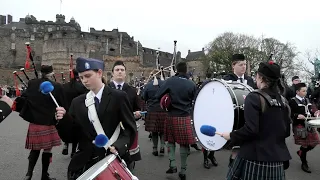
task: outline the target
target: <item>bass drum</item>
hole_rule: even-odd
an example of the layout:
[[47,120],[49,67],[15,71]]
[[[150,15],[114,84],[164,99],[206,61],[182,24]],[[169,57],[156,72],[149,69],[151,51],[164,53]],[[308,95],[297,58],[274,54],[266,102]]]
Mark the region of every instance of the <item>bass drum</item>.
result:
[[238,129],[243,126],[245,122],[243,115],[244,103],[245,97],[254,90],[250,87],[242,83],[234,82],[229,82],[222,80],[216,79],[212,79],[201,86],[197,95],[194,102],[193,113],[193,121],[192,121],[196,138],[197,141],[201,144],[203,148],[214,151],[222,148],[227,142],[225,139],[219,136],[210,137],[201,133],[200,129],[202,125],[209,125],[215,127],[218,132],[231,132]]

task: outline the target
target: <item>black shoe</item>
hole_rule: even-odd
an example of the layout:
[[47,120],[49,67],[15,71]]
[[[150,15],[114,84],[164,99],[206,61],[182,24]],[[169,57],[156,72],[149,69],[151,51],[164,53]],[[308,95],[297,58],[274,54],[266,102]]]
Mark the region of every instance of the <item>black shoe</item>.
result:
[[191,147],[193,147],[195,150],[200,151],[202,150],[197,146],[199,145],[196,144],[192,144]]
[[155,156],[158,156],[158,151],[154,151],[151,153]]
[[47,172],[46,175],[42,175],[42,176],[41,180],[56,180],[56,178],[51,178]]
[[31,180],[32,178],[32,173],[30,174],[31,173],[27,173],[27,174],[24,179],[25,180]]
[[186,174],[183,174],[179,173],[179,176],[180,180],[186,180]]
[[301,168],[304,172],[311,173],[311,172],[307,163],[305,162],[306,163],[302,163]]
[[214,156],[208,158],[210,159],[210,160],[213,165],[214,166],[218,166],[218,164]]
[[161,147],[160,150],[160,155],[164,155],[165,153],[164,147]]
[[62,151],[63,156],[64,155],[68,155],[68,148],[64,148]]
[[210,169],[210,167],[208,159],[207,159],[205,160],[204,161],[203,165],[206,169]]
[[170,174],[177,173],[177,168],[175,167],[170,167],[166,172],[166,174]]

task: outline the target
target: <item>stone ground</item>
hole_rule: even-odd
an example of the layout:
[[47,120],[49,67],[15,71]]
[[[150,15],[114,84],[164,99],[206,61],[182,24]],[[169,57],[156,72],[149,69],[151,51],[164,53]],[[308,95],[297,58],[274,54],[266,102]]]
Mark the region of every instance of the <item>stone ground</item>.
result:
[[[27,158],[29,151],[24,149],[26,132],[27,132],[28,123],[22,120],[16,113],[12,113],[0,126],[0,180],[22,180],[26,172],[28,163]],[[139,132],[140,139],[139,140],[143,157],[143,161],[137,162],[135,173],[140,180],[178,180],[177,174],[173,175],[166,175],[165,172],[168,167],[168,159],[167,154],[163,157],[155,157],[151,154],[152,148],[151,142],[148,138],[148,132],[144,132],[144,126],[142,125]],[[227,164],[229,155],[229,151],[220,151],[216,153],[216,157],[219,163],[219,167],[214,167],[208,170],[203,168],[202,163],[202,153],[192,149],[191,154],[188,160],[188,171],[187,175],[189,180],[222,180],[225,178],[228,169]],[[318,147],[308,154],[308,160],[313,170],[312,174],[303,173],[300,167],[300,163],[296,153],[298,146],[293,144],[292,138],[288,138],[288,146],[290,147],[293,158],[290,167],[287,171],[287,180],[312,180],[319,179],[320,175],[320,148]],[[53,149],[54,154],[53,163],[50,169],[50,174],[60,180],[66,180],[66,172],[67,166],[70,160],[70,157],[61,155],[62,146]],[[35,170],[34,179],[40,179],[41,164],[39,160]],[[179,160],[178,152],[177,154],[178,160]]]

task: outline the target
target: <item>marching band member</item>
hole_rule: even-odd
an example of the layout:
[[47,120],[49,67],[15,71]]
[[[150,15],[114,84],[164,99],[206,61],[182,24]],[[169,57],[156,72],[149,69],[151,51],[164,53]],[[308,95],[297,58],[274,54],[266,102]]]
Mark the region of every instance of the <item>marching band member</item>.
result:
[[[137,95],[135,88],[131,87],[129,84],[125,83],[126,73],[126,68],[123,62],[124,61],[116,61],[114,64],[112,69],[113,81],[108,84],[108,86],[115,89],[124,91],[128,95],[130,104],[133,112],[136,119],[137,120],[141,117],[140,110],[141,110],[139,102],[139,98]],[[139,161],[141,160],[141,156],[140,149],[138,144],[138,135],[136,132],[135,142],[134,140],[133,146],[129,148],[130,158],[131,162],[127,162],[129,170],[133,170],[135,165],[135,161]]]
[[[66,109],[68,109],[70,107],[71,103],[74,98],[79,96],[88,92],[88,91],[81,82],[79,78],[78,71],[77,73],[76,69],[73,69],[72,72],[74,76],[74,77],[70,79],[70,82],[63,84],[64,91],[66,96],[67,105]],[[71,157],[73,156],[76,151],[76,150],[78,143],[79,142],[73,141],[72,142],[72,148]],[[62,153],[64,155],[68,155],[68,148],[69,142],[65,142],[64,147]]]
[[[165,152],[164,148],[165,144],[164,137],[164,123],[167,116],[167,114],[160,106],[160,101],[155,96],[160,87],[163,85],[164,81],[163,81],[156,75],[155,79],[147,83],[147,84],[144,89],[143,94],[143,98],[147,103],[147,110],[148,114],[146,115],[145,124],[145,130],[152,133],[153,150],[152,154],[155,156],[159,156],[158,145],[158,141],[160,137],[160,155],[163,155]],[[154,70],[151,74],[155,74],[159,71],[158,70]]]
[[[215,155],[215,151],[209,151],[203,148],[202,149],[204,159],[204,163],[203,164],[206,169],[210,169],[209,161],[207,160],[210,160],[213,166],[218,166],[218,164],[216,159],[214,155]],[[210,79],[212,76],[212,74],[208,72],[206,74],[206,79],[204,80],[202,84],[204,84],[210,81]]]
[[[312,109],[311,110],[310,102],[308,98],[306,97],[307,93],[307,87],[305,83],[297,83],[299,84],[295,84],[296,91],[296,95],[295,97],[291,99],[290,103],[289,103],[291,108],[292,114],[293,124],[293,128],[295,144],[300,145],[301,145],[300,149],[297,153],[300,158],[302,163],[301,168],[304,172],[311,173],[306,159],[307,155],[307,152],[313,150],[316,145],[320,144],[320,142],[318,134],[315,128],[309,128],[311,129],[306,128],[305,123],[306,118],[309,112],[311,116],[315,116],[320,112]],[[306,106],[308,109],[307,113],[306,111]]]
[[289,117],[290,109],[284,101],[287,101],[281,95],[284,90],[281,84],[280,66],[271,61],[268,63],[260,63],[256,78],[257,85],[259,90],[255,92],[252,92],[246,97],[244,109],[244,114],[246,121],[245,125],[241,128],[235,131],[222,133],[221,136],[227,140],[241,142],[241,146],[240,151],[229,170],[227,177],[228,180],[235,179],[249,180],[270,179],[285,180],[285,173],[284,169],[288,168],[288,163],[291,157],[287,147],[285,139],[290,136],[290,130],[291,118]]
[[245,56],[242,54],[234,54],[232,57],[232,63],[233,73],[227,75],[223,77],[223,79],[229,81],[227,80],[237,81],[248,85],[255,89],[256,87],[256,86],[252,78],[251,77],[246,75],[246,63]]
[[28,170],[26,175],[25,180],[31,180],[33,173],[34,168],[40,155],[40,151],[43,150],[42,157],[42,173],[41,180],[53,180],[56,178],[50,178],[48,172],[49,166],[52,159],[52,155],[51,151],[53,147],[61,145],[61,140],[55,127],[56,123],[55,117],[56,107],[55,103],[52,101],[50,96],[44,96],[39,90],[40,84],[45,81],[50,81],[54,86],[54,90],[53,94],[56,98],[57,102],[62,105],[65,105],[63,89],[61,85],[56,83],[51,80],[53,75],[53,66],[42,65],[41,68],[41,72],[42,78],[38,79],[33,79],[28,82],[28,86],[25,92],[22,96],[25,99],[23,107],[20,112],[20,116],[26,121],[30,122],[26,139],[25,149],[30,149]]
[[[121,121],[123,127],[117,140],[109,149],[111,149],[107,153],[118,153],[124,159],[129,157],[128,149],[132,142],[136,132],[136,124],[135,124],[128,97],[124,92],[113,89],[105,85],[105,81],[103,78],[104,62],[100,60],[81,58],[82,57],[76,59],[76,68],[79,73],[79,76],[84,86],[95,94],[95,104],[100,121],[106,136],[110,138],[115,131],[117,126]],[[67,134],[73,133],[77,134],[79,144],[78,147],[79,151],[74,154],[68,168],[68,179],[73,180],[77,178],[88,169],[106,156],[106,151],[104,148],[98,148],[92,143],[97,135],[94,128],[90,122],[88,115],[88,109],[85,104],[86,94],[83,94],[73,99],[67,116],[65,116],[66,110],[62,107],[57,108],[57,113],[56,117],[59,121],[57,127],[61,134],[65,134],[64,141],[69,142]]]
[[0,123],[8,116],[11,114],[12,110],[11,108],[13,104],[13,101],[7,96],[5,95],[1,97],[0,102],[0,111],[1,109],[0,115],[1,115],[0,119]]
[[160,99],[166,94],[168,93],[171,100],[171,105],[168,111],[168,116],[165,122],[165,127],[164,132],[165,140],[168,141],[169,161],[169,169],[165,172],[168,174],[176,173],[177,171],[175,156],[175,143],[178,143],[180,146],[181,168],[179,175],[181,180],[186,180],[187,159],[189,151],[190,151],[189,146],[191,144],[196,144],[195,139],[193,133],[190,114],[192,107],[192,102],[195,96],[196,92],[196,86],[193,82],[188,79],[187,72],[187,64],[184,62],[179,62],[176,66],[177,71],[176,75],[166,80],[164,84],[160,88],[156,95],[157,98]]

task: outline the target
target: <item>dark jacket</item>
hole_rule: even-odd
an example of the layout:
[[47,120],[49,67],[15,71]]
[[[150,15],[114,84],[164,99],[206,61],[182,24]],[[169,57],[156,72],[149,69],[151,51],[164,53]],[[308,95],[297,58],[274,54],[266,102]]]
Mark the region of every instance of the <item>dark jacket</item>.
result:
[[71,80],[70,82],[63,84],[63,88],[65,93],[67,105],[67,108],[69,108],[73,99],[78,96],[89,92],[89,90],[85,88],[85,86],[79,81],[75,80]]
[[3,112],[0,112],[0,123],[8,116],[9,116],[12,111],[10,106],[5,102],[0,100],[0,110]]
[[144,100],[147,102],[147,111],[150,112],[161,112],[165,111],[160,107],[160,101],[157,97],[156,99],[156,94],[160,88],[164,83],[164,81],[161,81],[159,77],[158,81],[158,85],[153,85],[153,80],[149,82],[148,82],[143,91],[142,98]]
[[197,89],[196,85],[191,80],[190,81],[186,75],[180,74],[182,75],[178,75],[168,78],[165,82],[160,88],[156,95],[156,99],[161,99],[164,94],[169,93],[171,100],[171,107],[169,112],[168,113],[169,116],[178,116],[182,117],[185,116],[189,116],[191,113],[192,107],[192,103],[195,97]]
[[[97,135],[88,117],[88,110],[85,104],[86,94],[82,94],[74,99],[71,104],[68,115],[58,123],[57,127],[60,136],[64,142],[71,142],[69,134],[74,134],[78,139],[79,144],[78,148],[79,150],[73,157],[69,165],[69,171],[76,171],[83,168],[91,160],[96,157],[103,158],[106,153],[104,148],[98,148],[92,143]],[[131,139],[135,136],[136,130],[136,126],[127,95],[123,91],[114,90],[107,86],[105,86],[101,99],[98,111],[97,111],[99,119],[107,137],[111,138],[116,128],[121,121],[125,129],[121,131],[119,137],[113,145],[118,151],[120,156],[124,156],[128,154],[128,149],[132,143]]]
[[[256,83],[255,85],[253,78],[252,80],[252,77],[245,75],[244,74],[244,79],[247,80],[247,85],[248,85],[254,89],[257,89]],[[233,73],[231,73],[227,75],[222,78],[227,81],[231,80],[232,81],[236,81],[238,80],[238,76]]]
[[[291,159],[291,157],[287,147],[285,139],[290,135],[290,125],[291,121],[288,115],[288,108],[281,107],[271,106],[267,103],[265,105],[265,110],[263,114],[262,111],[261,103],[259,94],[252,92],[246,97],[244,109],[244,115],[246,122],[244,126],[238,130],[231,133],[230,136],[232,142],[242,142],[240,150],[238,156],[247,160],[269,162],[278,162],[287,161]],[[274,99],[276,98],[278,102],[282,102],[279,95],[263,90],[270,96]]]
[[[298,119],[297,119],[299,114],[301,114],[307,117],[306,110],[305,112],[305,107],[308,103],[310,102],[308,98],[305,98],[305,102],[304,103],[295,97],[289,101],[289,103],[291,110],[291,115],[293,122],[293,126],[295,126],[300,125],[305,126],[304,120]],[[309,111],[311,114],[312,117],[314,114],[313,109],[312,111],[312,106],[308,106]],[[298,106],[300,105],[298,104],[305,105],[305,106]],[[298,103],[296,102],[299,102],[299,104]]]
[[[122,89],[123,92],[124,90],[127,94],[129,98],[130,103],[132,110],[132,112],[136,111],[140,111],[141,109],[138,98],[139,98],[137,94],[136,89],[132,87],[126,83],[124,83]],[[113,82],[109,82],[111,83],[108,83],[108,86],[114,89],[116,89],[115,84]]]
[[66,105],[65,97],[62,85],[51,81],[48,79],[42,78],[40,79],[33,79],[28,82],[28,87],[23,95],[22,93],[21,99],[25,99],[20,103],[23,103],[22,108],[20,112],[20,116],[27,121],[35,124],[42,125],[54,125],[57,123],[55,119],[56,105],[53,100],[49,94],[46,95],[41,93],[40,88],[40,84],[45,81],[50,81],[54,87],[54,89],[51,93],[56,99],[59,106],[65,107]]

